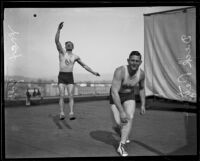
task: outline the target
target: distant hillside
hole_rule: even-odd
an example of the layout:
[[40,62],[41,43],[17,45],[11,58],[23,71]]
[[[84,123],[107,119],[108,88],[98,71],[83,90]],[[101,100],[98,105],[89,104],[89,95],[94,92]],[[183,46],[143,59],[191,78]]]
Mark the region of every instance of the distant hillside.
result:
[[[90,74],[74,73],[74,78],[75,82],[82,82],[86,81],[97,82],[111,82],[113,76],[111,75],[113,74],[101,74],[101,76],[99,77],[93,75],[89,73]],[[43,81],[46,82],[52,82],[52,81],[56,82],[58,81],[57,74],[56,76],[46,77],[45,76],[43,77],[37,78],[33,77],[28,77],[15,75],[13,76],[6,76],[5,75],[4,80],[15,80],[17,81],[24,80],[24,82],[35,82],[39,80],[43,82]]]
[[104,73],[100,75],[100,77],[95,76],[89,73],[90,74],[79,74],[75,73],[74,76],[75,81],[79,82],[80,81],[111,81],[113,76],[111,75],[113,74],[106,74]]
[[[113,74],[101,74],[101,75],[100,77],[94,76],[95,75],[88,73],[90,74],[75,73],[74,74],[74,78],[75,82],[91,81],[106,81],[111,82],[113,76],[111,75]],[[57,76],[52,76],[45,79],[51,80],[54,80],[56,83],[58,80],[58,76],[56,75]]]
[[35,81],[37,80],[37,78],[33,78],[16,75],[12,75],[14,76],[6,76],[5,75],[4,80],[14,80],[18,81],[23,80],[26,82]]

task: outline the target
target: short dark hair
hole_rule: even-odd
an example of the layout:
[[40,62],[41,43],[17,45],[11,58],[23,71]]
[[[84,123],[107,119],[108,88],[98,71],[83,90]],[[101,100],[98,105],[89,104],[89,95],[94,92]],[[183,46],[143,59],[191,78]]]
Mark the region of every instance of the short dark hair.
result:
[[129,54],[129,58],[134,55],[139,56],[140,56],[140,60],[142,56],[141,55],[139,51],[133,51]]
[[69,41],[68,41],[64,43],[66,44],[65,45],[69,44],[67,43],[71,43],[74,49],[74,45],[73,42]]

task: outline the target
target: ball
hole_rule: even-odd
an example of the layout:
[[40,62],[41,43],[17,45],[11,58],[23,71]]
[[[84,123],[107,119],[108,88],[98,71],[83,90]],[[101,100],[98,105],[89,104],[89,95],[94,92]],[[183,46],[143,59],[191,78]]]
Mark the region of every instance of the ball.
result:
[[37,14],[32,15],[35,17],[37,17]]

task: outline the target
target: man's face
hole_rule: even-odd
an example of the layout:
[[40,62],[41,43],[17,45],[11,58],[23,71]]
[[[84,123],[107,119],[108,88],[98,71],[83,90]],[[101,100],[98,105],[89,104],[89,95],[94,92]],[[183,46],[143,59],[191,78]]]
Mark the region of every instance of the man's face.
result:
[[140,56],[134,55],[133,55],[128,59],[128,63],[129,65],[131,70],[137,70],[141,64],[142,62]]
[[69,42],[65,44],[66,51],[72,51],[73,49],[73,44]]

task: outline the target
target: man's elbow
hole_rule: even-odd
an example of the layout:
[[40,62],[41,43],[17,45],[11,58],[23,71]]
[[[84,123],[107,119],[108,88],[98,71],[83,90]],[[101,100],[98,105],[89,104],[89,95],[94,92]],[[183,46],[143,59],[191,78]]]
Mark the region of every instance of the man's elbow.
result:
[[58,46],[56,40],[55,42],[56,46]]
[[115,97],[117,92],[116,89],[111,88],[111,93],[112,97]]
[[59,41],[59,40],[56,36],[55,41],[56,45],[58,45]]
[[60,43],[59,40],[55,40],[55,45],[56,43],[57,49],[59,49],[60,51],[61,45]]
[[145,93],[145,89],[143,88],[139,90],[140,95],[144,95]]
[[57,42],[58,44],[59,40],[59,35],[57,33],[55,37],[55,42]]

